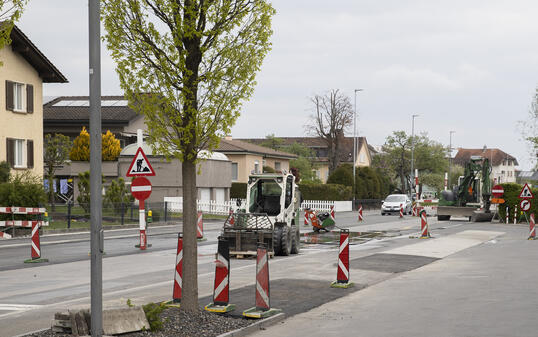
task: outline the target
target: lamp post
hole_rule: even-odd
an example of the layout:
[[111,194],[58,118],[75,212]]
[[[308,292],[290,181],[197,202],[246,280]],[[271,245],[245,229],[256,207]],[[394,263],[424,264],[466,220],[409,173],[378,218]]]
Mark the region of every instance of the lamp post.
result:
[[[415,176],[414,173],[414,122],[415,118],[419,116],[418,114],[414,114],[413,116],[412,114],[412,126],[411,145],[411,178],[412,180],[410,185],[412,185],[410,187],[412,187]],[[410,190],[409,192],[411,193],[412,188],[410,188]]]
[[357,107],[356,103],[357,99],[357,92],[363,91],[363,89],[355,89],[354,92],[354,112],[353,133],[353,166],[352,164],[353,170],[353,185],[352,190],[353,196],[353,200],[355,200],[355,180],[356,180],[355,176],[356,154],[357,150],[356,133],[356,127],[357,111]]
[[452,153],[452,134],[456,133],[456,131],[449,131],[450,135],[449,152],[449,165],[448,182],[448,186],[449,190],[451,187],[450,183],[451,177],[451,165],[452,157],[451,159]]

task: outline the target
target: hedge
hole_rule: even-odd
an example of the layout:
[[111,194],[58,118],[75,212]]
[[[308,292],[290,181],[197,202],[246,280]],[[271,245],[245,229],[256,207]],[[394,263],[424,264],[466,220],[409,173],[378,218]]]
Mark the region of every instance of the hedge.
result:
[[230,198],[239,198],[243,199],[246,198],[247,184],[248,183],[241,183],[235,182],[231,184],[230,194]]
[[325,184],[307,183],[303,183],[299,185],[299,189],[303,200],[323,200],[340,201],[344,201],[351,200],[352,195],[352,191],[350,186],[346,186],[338,184]]
[[[505,201],[505,203],[499,205],[498,213],[501,219],[504,220],[506,216],[506,207],[509,206],[509,223],[513,223],[513,219],[514,205],[517,205],[518,209],[518,219],[525,219],[519,209],[519,204],[521,200],[518,197],[524,185],[513,183],[505,183],[500,185],[504,188],[504,194],[503,198]],[[535,198],[531,202],[532,205],[530,211],[527,212],[527,215],[531,213],[535,213],[535,219],[538,215],[538,188],[533,188],[531,190]]]

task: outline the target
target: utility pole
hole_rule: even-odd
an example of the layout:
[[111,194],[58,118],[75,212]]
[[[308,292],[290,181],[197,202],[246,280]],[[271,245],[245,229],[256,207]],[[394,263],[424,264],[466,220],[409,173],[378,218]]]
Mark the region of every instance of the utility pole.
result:
[[101,142],[101,75],[100,52],[100,0],[89,0],[89,94],[90,119],[89,123],[90,141],[90,212],[91,234],[91,337],[100,337],[103,335],[102,305],[102,256],[104,249],[104,244],[102,228],[102,195]]
[[449,131],[450,135],[449,152],[448,150],[449,158],[449,165],[448,182],[448,188],[451,189],[451,171],[452,153],[452,134],[456,132],[457,131]]
[[409,195],[411,195],[412,187],[414,186],[412,186],[415,179],[414,162],[414,123],[415,117],[416,117],[420,116],[418,114],[414,114],[413,116],[412,114],[412,126],[411,145],[411,176],[410,174],[411,179]]
[[[363,91],[363,89],[355,89],[354,92],[354,114],[353,135],[353,166],[352,164],[353,170],[353,185],[352,190],[353,196],[353,200],[355,200],[355,193],[356,189],[355,184],[356,180],[355,175],[356,167],[355,169],[356,161],[357,144],[356,137],[356,127],[357,111],[357,107],[356,103],[357,99],[357,92]],[[353,206],[354,208],[354,204],[353,202]]]

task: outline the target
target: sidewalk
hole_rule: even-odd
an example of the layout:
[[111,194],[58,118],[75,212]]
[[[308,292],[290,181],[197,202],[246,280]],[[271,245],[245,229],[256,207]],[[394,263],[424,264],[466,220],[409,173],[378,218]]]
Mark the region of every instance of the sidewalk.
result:
[[[416,241],[389,253],[394,253],[437,257],[441,259],[414,270],[396,276],[304,313],[289,318],[279,324],[258,332],[251,336],[378,336],[389,337],[411,336],[415,337],[494,336],[538,336],[538,326],[536,322],[536,307],[538,270],[535,266],[538,259],[538,241],[527,241],[527,226],[517,225],[487,224],[466,224],[459,233],[469,232],[468,237],[445,236],[446,240],[437,239]],[[361,284],[361,279],[353,279],[359,272],[353,269],[353,259],[351,265],[352,281]],[[481,238],[478,245],[469,246],[472,242],[466,240]]]

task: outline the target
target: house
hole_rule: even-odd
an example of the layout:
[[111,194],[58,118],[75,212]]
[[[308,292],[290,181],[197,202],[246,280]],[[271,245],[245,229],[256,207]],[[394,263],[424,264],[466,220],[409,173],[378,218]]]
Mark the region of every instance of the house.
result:
[[463,166],[470,161],[471,156],[480,156],[484,158],[488,158],[492,167],[491,177],[495,183],[499,183],[516,182],[516,172],[515,168],[518,164],[516,158],[499,149],[470,149],[458,148],[458,152],[453,159],[453,164]]
[[[43,130],[44,134],[49,134],[60,133],[73,139],[77,137],[83,127],[89,128],[89,96],[61,96],[52,99],[43,105]],[[122,148],[128,145],[136,142],[136,129],[146,130],[143,116],[138,114],[128,106],[128,101],[121,95],[119,96],[101,96],[102,132],[104,133],[109,129],[119,141]]]
[[[277,137],[281,141],[278,146],[283,149],[295,143],[298,143],[312,150],[314,157],[312,160],[315,167],[316,175],[321,181],[325,183],[329,176],[329,168],[328,147],[325,141],[320,137]],[[378,152],[368,144],[365,137],[357,137],[357,151],[355,165],[357,167],[363,167],[370,166],[372,162],[372,157]],[[353,137],[348,137],[342,136],[339,151],[339,155],[340,165],[345,163],[353,165]],[[244,141],[259,145],[268,141],[264,138],[252,138],[250,139],[240,139]]]
[[3,64],[0,69],[0,161],[7,161],[15,172],[29,171],[33,174],[42,177],[43,173],[43,83],[66,83],[67,79],[18,27],[14,26],[10,35],[11,43],[0,50],[0,60]]
[[231,174],[232,182],[240,182],[247,183],[250,172],[258,173],[262,173],[263,166],[273,167],[276,171],[283,170],[289,171],[289,161],[297,158],[297,155],[275,150],[247,142],[242,140],[233,139],[230,137],[222,138],[218,148],[214,151],[225,154],[232,163],[231,170]]
[[517,178],[517,182],[520,184],[524,184],[526,183],[530,185],[531,186],[538,186],[538,171],[516,171]]
[[[222,201],[229,200],[231,181],[231,163],[226,156],[220,153],[210,154],[202,150],[202,155],[206,159],[199,164],[199,173],[196,180],[199,200],[208,201]],[[182,185],[181,164],[178,159],[167,160],[163,155],[156,154],[149,145],[143,143],[142,148],[156,174],[155,176],[148,177],[152,184],[152,193],[146,202],[153,203],[162,203],[165,197],[181,197],[183,192]],[[65,182],[58,185],[57,200],[70,200],[76,203],[78,193],[78,174],[89,170],[89,161],[70,161],[69,163],[58,168],[55,174],[56,182]],[[102,172],[105,182],[105,191],[111,180],[122,177],[129,186],[132,178],[125,177],[138,147],[136,143],[124,147],[117,161],[102,161]],[[60,190],[65,186],[65,193]]]

